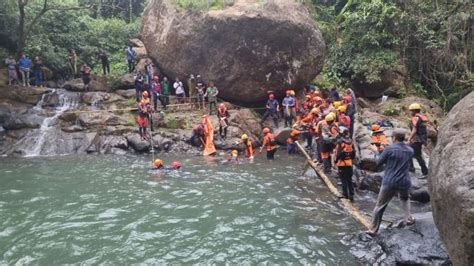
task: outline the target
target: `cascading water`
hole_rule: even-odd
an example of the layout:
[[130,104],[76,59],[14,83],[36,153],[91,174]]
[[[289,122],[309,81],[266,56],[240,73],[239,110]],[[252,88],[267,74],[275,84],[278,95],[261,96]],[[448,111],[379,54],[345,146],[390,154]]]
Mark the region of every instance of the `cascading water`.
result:
[[[44,119],[40,127],[26,135],[26,136],[17,143],[17,150],[21,150],[24,156],[28,157],[44,155],[49,155],[43,153],[44,148],[48,140],[48,136],[51,136],[54,130],[57,129],[53,126],[56,124],[58,117],[66,111],[73,109],[77,107],[79,103],[79,95],[78,93],[63,91],[65,90],[57,90],[52,92],[58,94],[59,101],[57,106],[55,107],[53,115]],[[33,108],[37,113],[41,113],[45,111],[42,106],[43,103],[46,96],[46,93],[34,108]]]

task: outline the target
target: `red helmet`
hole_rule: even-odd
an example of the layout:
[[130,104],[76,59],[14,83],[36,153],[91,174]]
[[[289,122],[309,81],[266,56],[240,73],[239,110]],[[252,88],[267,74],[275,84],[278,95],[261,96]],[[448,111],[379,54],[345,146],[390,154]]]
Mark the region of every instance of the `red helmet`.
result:
[[265,134],[270,133],[270,129],[268,128],[264,128],[263,130],[263,134]]
[[351,103],[352,101],[352,96],[350,95],[346,95],[344,98],[347,103]]
[[143,97],[149,97],[149,95],[148,91],[144,91],[142,94]]
[[175,170],[179,170],[181,167],[181,163],[178,161],[173,161],[171,164],[171,168]]

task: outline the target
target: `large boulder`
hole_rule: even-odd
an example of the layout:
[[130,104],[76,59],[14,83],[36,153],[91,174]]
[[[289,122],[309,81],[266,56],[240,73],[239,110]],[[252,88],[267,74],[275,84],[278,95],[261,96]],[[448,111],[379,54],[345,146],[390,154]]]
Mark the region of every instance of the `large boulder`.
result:
[[430,160],[429,184],[435,221],[447,248],[454,265],[474,265],[474,137],[474,120],[469,118],[469,114],[474,113],[474,92],[472,92],[454,106],[441,126],[439,132],[437,145],[432,153]]
[[197,12],[176,8],[174,0],[151,0],[146,7],[142,23],[141,36],[148,53],[167,77],[184,77],[191,73],[200,74],[205,80],[214,81],[219,89],[219,96],[228,101],[250,104],[264,101],[266,97],[266,90],[271,89],[281,96],[289,86],[301,87],[313,79],[322,70],[325,53],[325,44],[321,34],[305,6],[295,0],[279,1],[236,0],[234,4],[221,9]]

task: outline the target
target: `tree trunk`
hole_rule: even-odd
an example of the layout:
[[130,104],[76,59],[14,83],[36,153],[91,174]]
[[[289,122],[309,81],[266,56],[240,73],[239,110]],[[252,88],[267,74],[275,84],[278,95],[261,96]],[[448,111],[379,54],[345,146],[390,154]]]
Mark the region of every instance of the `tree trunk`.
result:
[[17,55],[19,58],[24,49],[26,44],[26,40],[25,23],[25,5],[23,1],[22,0],[18,0],[19,14],[20,14],[19,21],[19,30],[18,28],[19,35],[16,49],[17,53]]

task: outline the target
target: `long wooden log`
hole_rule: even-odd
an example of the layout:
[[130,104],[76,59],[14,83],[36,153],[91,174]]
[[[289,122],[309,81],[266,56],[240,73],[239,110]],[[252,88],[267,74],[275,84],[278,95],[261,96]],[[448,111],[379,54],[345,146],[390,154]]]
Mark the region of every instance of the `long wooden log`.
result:
[[353,205],[351,201],[343,197],[342,195],[329,178],[319,166],[315,163],[313,161],[311,157],[301,145],[297,140],[295,143],[298,148],[306,159],[307,162],[321,179],[333,194],[338,198],[339,198],[344,206],[353,217],[363,225],[366,229],[370,229],[370,223],[362,213]]

